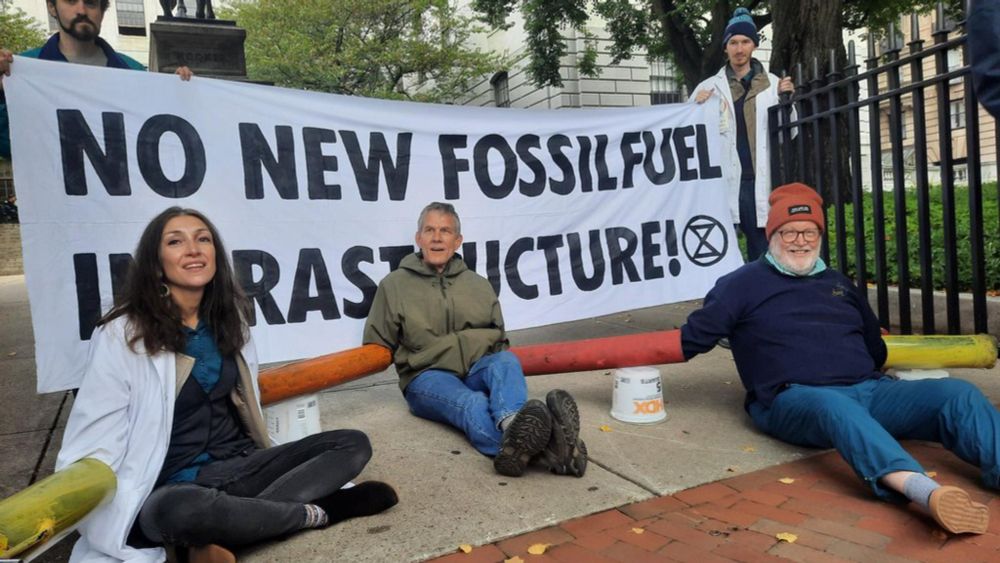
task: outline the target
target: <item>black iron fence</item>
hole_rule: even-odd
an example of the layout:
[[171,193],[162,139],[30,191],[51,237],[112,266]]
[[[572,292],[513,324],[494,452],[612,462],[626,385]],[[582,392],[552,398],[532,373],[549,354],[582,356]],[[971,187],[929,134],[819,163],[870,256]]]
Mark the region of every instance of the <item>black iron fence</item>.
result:
[[[984,241],[1000,239],[1000,221],[983,222],[984,203],[1000,206],[1000,182],[994,194],[984,194],[983,173],[985,169],[995,181],[1000,153],[1000,128],[992,118],[984,119],[973,91],[962,24],[949,21],[940,5],[932,20],[932,43],[921,38],[921,24],[933,16],[911,16],[909,39],[904,48],[902,32],[892,27],[883,40],[869,34],[865,69],[856,64],[854,42],[849,43],[847,64],[838,68],[834,52],[825,63],[813,60],[810,76],[799,66],[793,74],[797,91],[770,110],[772,186],[794,181],[806,182],[825,196],[828,229],[823,248],[824,259],[866,288],[874,285],[880,323],[889,328],[891,300],[898,306],[893,317],[901,333],[935,333],[935,288],[943,288],[946,333],[957,334],[961,331],[960,294],[971,294],[973,331],[987,333],[987,292],[998,289],[994,270],[988,281],[985,264],[1000,261],[1000,248],[993,247],[987,257]],[[983,166],[981,126],[994,128],[992,162]],[[921,314],[919,326],[914,327],[910,306]],[[919,308],[911,300],[911,291],[918,296]],[[797,117],[791,120],[793,106]]]

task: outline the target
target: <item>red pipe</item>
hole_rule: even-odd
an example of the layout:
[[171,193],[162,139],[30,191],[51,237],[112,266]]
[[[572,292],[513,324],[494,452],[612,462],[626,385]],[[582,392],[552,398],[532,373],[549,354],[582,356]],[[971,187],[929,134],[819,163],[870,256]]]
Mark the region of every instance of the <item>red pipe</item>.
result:
[[382,371],[391,364],[391,352],[386,348],[373,344],[359,347],[310,359],[290,363],[279,367],[262,370],[257,378],[261,394],[261,403],[266,405],[300,395],[312,393],[356,379]]
[[[680,341],[680,330],[671,330],[621,336],[525,346],[510,348],[522,363],[525,375],[535,375],[684,362]],[[391,362],[390,350],[378,345],[370,344],[348,350],[261,371],[258,381],[261,393],[261,403],[266,405],[300,395],[316,392],[379,372],[387,368]]]
[[511,352],[520,359],[525,375],[534,375],[560,373],[684,362],[679,329],[620,336],[524,346],[511,348]]

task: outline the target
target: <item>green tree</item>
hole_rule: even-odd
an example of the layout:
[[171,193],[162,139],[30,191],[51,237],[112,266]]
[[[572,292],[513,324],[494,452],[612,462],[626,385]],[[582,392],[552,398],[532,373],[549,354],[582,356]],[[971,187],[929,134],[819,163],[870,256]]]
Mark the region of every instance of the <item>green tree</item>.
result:
[[[473,7],[488,24],[504,28],[512,12],[518,8],[524,16],[530,58],[529,71],[537,86],[560,85],[559,58],[566,54],[566,46],[561,37],[561,31],[571,29],[583,34],[589,17],[597,15],[604,19],[612,41],[611,52],[614,62],[629,59],[637,49],[674,62],[689,89],[718,70],[724,63],[722,39],[726,25],[736,7],[746,7],[751,11],[758,29],[773,22],[774,38],[772,62],[777,60],[785,64],[772,68],[786,69],[801,61],[806,68],[814,55],[822,61],[828,60],[827,53],[813,50],[826,48],[827,38],[836,37],[837,48],[842,52],[841,25],[851,29],[866,27],[881,29],[907,11],[931,9],[936,0],[822,0],[822,14],[815,13],[797,0],[473,0]],[[820,37],[803,48],[797,48],[796,37]],[[580,69],[585,75],[594,76],[600,69],[586,63]],[[795,14],[795,18],[771,18],[781,8]],[[961,5],[962,0],[947,0],[953,6]],[[827,13],[836,14],[836,18],[824,17]]]
[[10,0],[0,0],[0,47],[4,48],[16,53],[39,46],[46,40],[46,34],[42,25],[19,8],[12,6]]
[[469,89],[471,83],[501,68],[504,63],[500,56],[469,48],[466,40],[481,27],[473,18],[459,14],[448,0],[236,0],[221,14],[238,22],[247,30],[246,59],[250,78],[288,87],[371,97],[436,101],[457,99]]
[[[612,63],[631,58],[636,51],[645,51],[649,56],[672,61],[691,92],[704,79],[716,73],[725,64],[723,42],[724,31],[733,12],[739,6],[750,10],[758,29],[772,23],[770,70],[789,76],[799,63],[811,79],[812,59],[821,62],[820,73],[825,76],[832,49],[839,70],[846,66],[846,53],[842,37],[842,28],[856,29],[863,27],[879,30],[898,20],[901,14],[931,9],[937,0],[473,0],[473,7],[489,25],[505,28],[512,12],[518,8],[524,17],[529,57],[528,72],[538,86],[561,86],[560,60],[568,51],[560,32],[569,29],[586,34],[586,25],[593,15],[603,19],[611,40]],[[837,147],[826,146],[822,154],[808,156],[819,160],[812,168],[823,171],[824,198],[831,202],[833,161],[839,159],[843,174],[849,174],[847,163],[847,143]],[[596,76],[600,69],[593,65],[595,44],[591,42],[579,70],[584,76]],[[839,186],[841,198],[849,199],[850,180],[842,176]],[[837,124],[843,139],[847,134],[846,115]],[[961,8],[962,0],[947,0],[953,13]],[[811,131],[806,130],[806,146],[811,146]],[[794,177],[800,171],[786,170],[788,177]]]

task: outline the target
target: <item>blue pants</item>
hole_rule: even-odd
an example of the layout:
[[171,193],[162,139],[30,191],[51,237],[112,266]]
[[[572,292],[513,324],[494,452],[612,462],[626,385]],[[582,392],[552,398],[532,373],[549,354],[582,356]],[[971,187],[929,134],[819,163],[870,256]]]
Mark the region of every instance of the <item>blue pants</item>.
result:
[[740,179],[739,204],[740,223],[738,225],[746,240],[747,262],[756,261],[768,248],[768,242],[764,228],[759,226],[757,222],[755,196],[755,182],[754,177]]
[[473,446],[480,452],[489,456],[496,456],[502,435],[498,423],[506,417],[517,412],[526,401],[527,391],[523,371],[517,357],[507,350],[482,357],[471,368],[464,380],[452,372],[440,370],[427,370],[411,381],[405,390],[405,397],[411,412],[415,415],[429,420],[447,423],[463,431]]
[[964,460],[980,468],[984,485],[994,489],[1000,488],[1000,467],[997,462],[1000,451],[1000,413],[975,386],[963,380],[945,379],[902,381],[885,377],[848,386],[821,386],[792,385],[776,397],[770,409],[756,402],[748,404],[748,411],[757,428],[770,435],[796,445],[836,449],[855,471],[882,499],[900,499],[896,493],[881,486],[877,480],[889,473],[897,471],[924,472],[920,464],[901,447],[896,439],[913,439],[938,442]]

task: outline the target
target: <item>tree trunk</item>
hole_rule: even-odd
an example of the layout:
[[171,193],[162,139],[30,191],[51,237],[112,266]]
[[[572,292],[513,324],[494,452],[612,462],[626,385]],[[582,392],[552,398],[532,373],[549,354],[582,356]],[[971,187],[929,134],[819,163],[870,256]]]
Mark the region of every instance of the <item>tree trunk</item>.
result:
[[[774,74],[794,77],[797,96],[827,83],[833,73],[835,79],[842,78],[847,61],[842,35],[843,0],[771,0],[771,11],[773,18],[772,54],[769,67]],[[821,191],[827,205],[834,202],[833,180],[835,163],[839,163],[838,187],[841,201],[850,202],[850,182],[848,122],[846,113],[839,116],[836,125],[839,141],[836,146],[832,146],[830,121],[824,118],[819,131],[820,153],[816,155],[814,129],[810,123],[799,130],[804,146],[805,162],[797,162],[796,150],[787,151],[793,162],[783,162],[781,177],[785,181],[801,181],[815,187],[822,183]],[[813,114],[815,110],[811,101],[795,105],[800,118]],[[847,99],[845,88],[837,90],[834,106],[845,104]],[[822,112],[830,107],[829,96],[823,93],[816,109]],[[834,58],[835,70],[830,69],[831,50]],[[799,146],[797,139],[792,147]],[[818,69],[818,77],[813,69]]]

